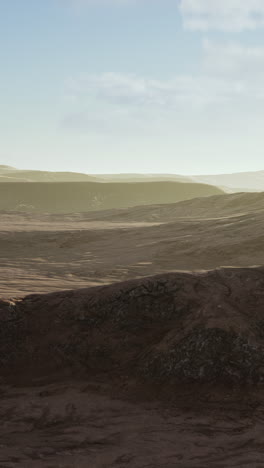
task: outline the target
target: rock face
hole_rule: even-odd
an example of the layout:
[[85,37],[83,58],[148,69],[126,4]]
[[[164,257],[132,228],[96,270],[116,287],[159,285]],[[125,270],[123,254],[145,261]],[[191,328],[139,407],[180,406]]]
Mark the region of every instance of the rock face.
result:
[[177,382],[256,383],[264,381],[264,267],[243,269],[230,268],[198,273],[174,273],[100,287],[42,295],[32,295],[15,302],[0,302],[0,373],[3,377],[14,376],[27,378],[57,376],[63,373],[85,376],[99,374],[108,378],[130,378],[161,383],[169,380]]

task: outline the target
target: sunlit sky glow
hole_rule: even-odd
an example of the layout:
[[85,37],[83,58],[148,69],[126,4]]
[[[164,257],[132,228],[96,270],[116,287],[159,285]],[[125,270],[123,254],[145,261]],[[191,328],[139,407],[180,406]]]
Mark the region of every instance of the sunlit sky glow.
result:
[[68,170],[91,173],[133,172],[199,174],[204,173],[222,173],[264,169],[263,149],[264,145],[264,0],[5,0],[1,0],[0,8],[0,163],[25,168],[52,170]]

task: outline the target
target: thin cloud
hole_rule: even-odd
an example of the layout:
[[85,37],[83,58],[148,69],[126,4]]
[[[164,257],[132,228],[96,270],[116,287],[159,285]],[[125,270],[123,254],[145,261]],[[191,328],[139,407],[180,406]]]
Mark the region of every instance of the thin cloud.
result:
[[263,0],[181,0],[180,7],[183,19],[185,29],[206,31],[211,30],[220,30],[234,32],[240,32],[244,30],[252,30],[264,27],[264,4]]
[[264,66],[264,46],[245,46],[235,42],[227,43],[217,43],[207,40],[203,42],[204,50],[204,60],[203,64],[205,69],[208,73],[220,76],[240,77],[243,80],[256,80],[261,79],[263,82]]
[[60,0],[61,3],[66,3],[74,7],[81,8],[79,7],[92,6],[124,6],[131,5],[136,3],[140,3],[140,0]]
[[164,80],[150,79],[134,75],[111,73],[104,73],[96,75],[84,75],[70,79],[66,86],[66,91],[70,96],[75,95],[76,100],[82,101],[85,97],[91,97],[111,105],[127,107],[127,108],[140,107],[157,108],[165,110],[173,110],[185,105],[196,108],[219,102],[228,101],[238,95],[242,88],[236,80],[228,80],[215,76],[202,74],[198,76],[188,75],[180,75],[168,80]]
[[[198,122],[201,116],[205,112],[221,115],[227,115],[232,114],[234,119],[240,119],[239,112],[243,109],[247,112],[254,108],[255,114],[262,115],[262,111],[264,95],[263,87],[264,69],[264,47],[255,47],[243,46],[238,43],[220,43],[207,40],[203,42],[203,59],[198,74],[177,75],[168,79],[152,79],[135,74],[118,73],[112,72],[97,74],[84,74],[70,78],[65,85],[65,95],[70,97],[71,109],[63,122],[63,127],[77,131],[90,131],[94,133],[128,132],[133,128],[138,133],[148,127],[158,132],[159,125],[170,128],[173,122],[194,119]],[[96,113],[91,113],[91,109],[96,109]]]

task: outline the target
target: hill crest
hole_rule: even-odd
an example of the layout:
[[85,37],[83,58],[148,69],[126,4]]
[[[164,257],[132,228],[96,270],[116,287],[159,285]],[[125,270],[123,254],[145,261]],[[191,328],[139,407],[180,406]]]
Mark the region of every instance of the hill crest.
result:
[[[25,373],[29,379],[38,376],[46,377],[65,371],[83,376],[100,375],[108,379],[120,379],[129,378],[156,383],[212,382],[224,384],[235,383],[256,383],[264,381],[264,268],[229,268],[197,273],[178,272],[105,286],[73,291],[65,291],[43,295],[30,295],[19,301],[0,301],[1,340],[0,345],[0,373],[5,376]],[[16,339],[18,332],[21,339]]]

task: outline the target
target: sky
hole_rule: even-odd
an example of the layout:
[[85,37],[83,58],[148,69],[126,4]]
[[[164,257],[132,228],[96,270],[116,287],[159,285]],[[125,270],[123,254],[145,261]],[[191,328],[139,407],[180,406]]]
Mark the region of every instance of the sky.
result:
[[264,0],[11,0],[0,0],[0,164],[8,164],[19,168],[97,173],[160,173],[205,174],[264,170]]

